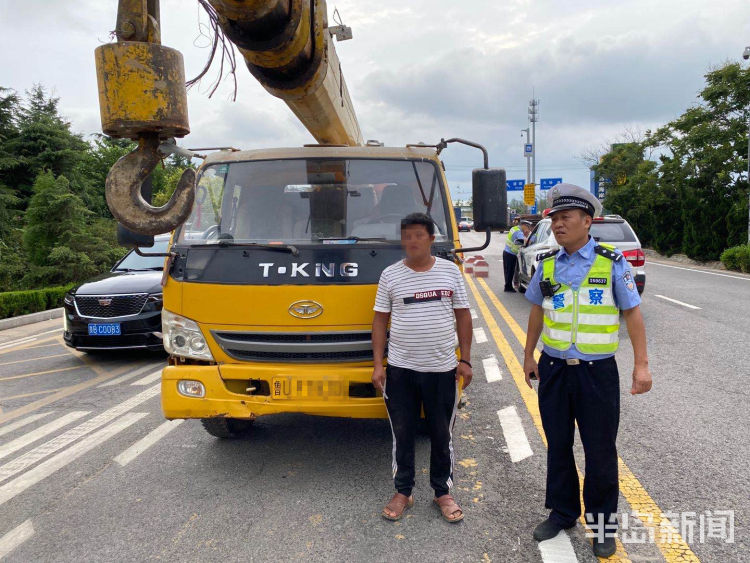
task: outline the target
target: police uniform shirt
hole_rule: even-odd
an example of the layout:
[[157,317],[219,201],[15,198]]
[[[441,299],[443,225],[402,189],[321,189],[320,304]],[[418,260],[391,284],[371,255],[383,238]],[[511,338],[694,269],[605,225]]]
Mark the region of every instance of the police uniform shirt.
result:
[[[554,258],[555,262],[554,275],[556,282],[570,286],[574,291],[578,290],[583,279],[588,273],[597,255],[594,250],[597,243],[591,236],[587,243],[572,255],[568,255],[564,248],[560,249]],[[612,262],[612,287],[615,304],[620,310],[627,310],[639,305],[641,302],[629,264],[626,259],[622,258]],[[577,350],[574,343],[567,351],[556,350],[544,345],[544,352],[550,356],[561,359],[578,359],[588,361],[601,360],[614,354],[584,354]],[[531,303],[541,306],[544,299],[538,283],[543,280],[543,269],[541,261],[528,287],[525,296]],[[617,254],[621,254],[618,250],[614,250]]]
[[[511,240],[515,243],[519,241],[524,242],[525,238],[523,231],[519,227],[519,230],[512,235]],[[504,251],[506,252],[514,253],[510,246],[506,243]],[[514,244],[513,246],[517,249],[521,245]]]

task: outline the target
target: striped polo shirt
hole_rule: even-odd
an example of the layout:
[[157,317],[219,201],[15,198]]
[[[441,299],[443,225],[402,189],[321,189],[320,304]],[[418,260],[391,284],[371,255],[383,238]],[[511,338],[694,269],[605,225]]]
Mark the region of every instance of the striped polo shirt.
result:
[[386,268],[380,276],[374,307],[376,312],[391,313],[390,337],[388,343],[388,364],[421,372],[443,372],[453,370],[458,362],[455,350],[457,343],[454,309],[470,308],[461,271],[453,262],[437,257],[432,268],[424,272],[416,272],[400,261]]

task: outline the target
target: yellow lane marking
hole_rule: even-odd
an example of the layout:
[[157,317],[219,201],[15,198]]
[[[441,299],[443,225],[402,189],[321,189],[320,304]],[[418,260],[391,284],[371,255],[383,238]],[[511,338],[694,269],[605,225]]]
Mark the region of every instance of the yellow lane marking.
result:
[[[663,512],[658,506],[625,463],[622,458],[618,456],[620,490],[632,509],[645,517],[641,519],[646,527],[653,528],[656,544],[667,562],[681,561],[700,561],[668,519],[663,516]],[[490,301],[500,314],[520,343],[525,346],[525,333],[492,291],[483,279],[478,279],[488,296]],[[521,371],[520,378],[513,377],[517,385],[528,389]],[[534,403],[534,407],[538,413],[538,403]],[[473,292],[477,291],[470,280]]]
[[58,388],[42,391],[28,393],[11,396],[3,397],[3,401],[8,400],[22,398],[39,395],[51,393],[64,389],[64,388]]
[[125,365],[119,368],[95,378],[81,383],[61,388],[53,394],[23,406],[11,411],[0,414],[0,424],[1,424],[42,408],[56,401],[96,385],[114,377],[121,375],[133,366]]
[[53,343],[45,344],[30,346],[26,347],[25,350],[50,347],[56,346],[60,346],[61,345],[58,341]]
[[[465,276],[469,287],[475,298],[482,314],[514,380],[535,425],[546,448],[548,444],[545,433],[542,426],[541,417],[538,406],[537,392],[526,384],[522,367],[500,329],[480,293],[469,276]],[[629,563],[630,559],[624,547],[619,538],[615,538],[617,550],[613,557],[624,563]],[[583,490],[582,474],[578,469],[579,483],[579,489]],[[586,527],[585,519],[582,513],[580,519],[584,527]],[[490,292],[490,299],[495,296]]]
[[62,354],[59,354],[47,356],[32,358],[28,358],[20,360],[13,361],[2,363],[0,363],[0,367],[3,366],[20,363],[47,359],[60,357],[67,356],[67,352]]
[[52,373],[58,373],[62,372],[67,371],[86,368],[83,364],[74,366],[49,370],[30,373],[0,378],[0,382],[5,381],[18,379],[30,377],[35,376],[44,375]]

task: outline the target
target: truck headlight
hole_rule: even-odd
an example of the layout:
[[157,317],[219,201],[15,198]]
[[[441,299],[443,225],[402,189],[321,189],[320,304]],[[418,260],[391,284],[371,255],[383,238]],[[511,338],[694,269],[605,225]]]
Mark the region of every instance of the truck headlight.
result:
[[162,322],[163,344],[166,351],[171,355],[189,358],[212,361],[214,359],[199,326],[193,321],[164,309],[162,309]]

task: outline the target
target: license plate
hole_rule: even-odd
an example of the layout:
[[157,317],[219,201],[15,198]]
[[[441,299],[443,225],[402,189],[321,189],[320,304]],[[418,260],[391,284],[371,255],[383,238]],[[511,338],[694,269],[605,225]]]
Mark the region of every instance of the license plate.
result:
[[105,323],[101,324],[88,324],[88,334],[91,336],[117,336],[121,335],[121,328],[120,323]]
[[327,379],[318,380],[287,376],[277,376],[272,379],[271,390],[272,398],[277,399],[286,399],[309,400],[344,397],[346,393],[346,387],[343,381]]

